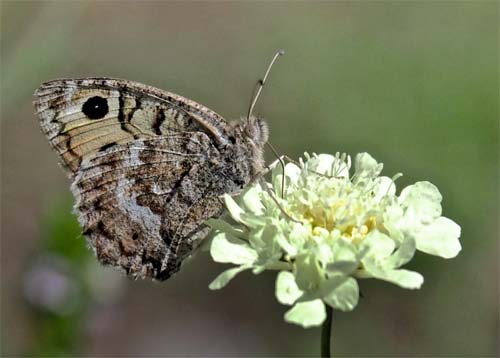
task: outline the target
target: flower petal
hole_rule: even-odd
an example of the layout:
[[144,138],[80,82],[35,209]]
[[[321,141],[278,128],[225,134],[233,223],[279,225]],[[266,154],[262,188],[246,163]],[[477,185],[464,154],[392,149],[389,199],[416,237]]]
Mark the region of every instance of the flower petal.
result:
[[357,255],[357,251],[355,245],[347,240],[342,238],[338,238],[332,245],[333,261],[357,261],[356,257]]
[[295,276],[296,282],[299,288],[304,291],[313,291],[319,288],[320,284],[324,279],[324,273],[314,255],[306,252],[301,254],[296,257],[294,274]]
[[340,260],[333,263],[327,264],[325,269],[330,273],[340,273],[346,275],[348,275],[353,272],[358,268],[359,264],[358,262],[354,261],[340,261]]
[[238,267],[229,269],[225,271],[220,274],[210,283],[209,288],[209,289],[213,290],[217,290],[222,288],[226,286],[229,282],[232,279],[239,273],[250,268],[250,266],[246,266],[245,265]]
[[397,270],[391,269],[385,269],[377,265],[374,260],[367,259],[363,261],[365,270],[373,277],[376,278],[393,283],[401,287],[409,289],[419,289],[421,286],[424,280],[422,275],[416,272],[411,271],[402,269]]
[[350,311],[355,308],[358,302],[359,298],[359,288],[357,282],[353,277],[348,277],[344,282],[324,296],[323,299],[325,302],[334,308],[344,311]]
[[260,196],[263,190],[258,182],[248,188],[245,192],[241,197],[241,201],[246,208],[252,213],[258,216],[264,214],[264,208],[261,201]]
[[445,217],[440,217],[430,225],[426,226],[416,234],[416,246],[418,250],[429,254],[439,256],[445,258],[452,258],[458,255],[461,250],[461,245],[458,239],[462,228],[453,221]]
[[225,205],[231,215],[233,219],[240,223],[244,223],[243,222],[241,218],[241,214],[245,212],[244,211],[229,194],[224,194],[224,197]]
[[242,212],[240,216],[241,223],[242,223],[246,226],[252,228],[257,228],[261,226],[265,225],[265,220],[263,216],[257,216],[254,214],[250,212]]
[[320,173],[332,176],[335,175],[336,178],[343,177],[348,177],[348,173],[349,169],[346,163],[342,160],[338,159],[334,156],[327,154],[320,154],[311,159],[311,163],[310,165],[314,166],[314,171]]
[[244,231],[234,226],[223,220],[210,218],[204,223],[206,224],[217,231],[221,232],[240,238],[245,238],[245,234]]
[[310,232],[310,228],[308,226],[301,223],[291,223],[290,226],[290,230],[291,230],[287,238],[291,245],[295,247],[297,251],[302,249],[308,238]]
[[[302,169],[293,163],[287,163],[285,166],[285,188],[288,189],[290,185],[296,185],[299,179]],[[272,173],[272,184],[275,192],[281,194],[282,190],[283,174],[283,170],[282,166],[278,164],[275,168]]]
[[287,163],[285,166],[285,174],[287,178],[288,179],[292,181],[292,183],[297,183],[298,180],[302,171],[300,167],[293,163]]
[[396,190],[396,186],[394,182],[391,178],[383,176],[384,177],[380,177],[375,180],[376,185],[374,188],[374,195],[375,193],[374,200],[377,202],[381,200],[385,196],[389,195],[391,196],[395,194]]
[[398,270],[390,270],[386,272],[386,276],[384,278],[380,277],[380,278],[404,288],[409,289],[419,289],[423,283],[424,279],[422,275],[417,272],[412,271],[404,269]]
[[230,238],[224,233],[219,233],[213,238],[210,250],[211,255],[214,261],[224,263],[233,263],[238,265],[243,264],[252,264],[257,258],[257,252],[248,245],[245,241],[235,238]]
[[402,243],[395,252],[391,256],[387,258],[386,262],[387,266],[393,268],[397,268],[402,266],[410,261],[413,257],[416,250],[416,245],[415,241],[413,237],[407,236]]
[[324,304],[322,300],[316,298],[316,300],[298,303],[293,307],[285,313],[284,318],[286,322],[293,323],[301,326],[307,328],[321,325],[326,317],[326,312]]
[[429,182],[418,182],[413,185],[407,187],[403,189],[398,199],[402,207],[406,208],[405,215],[407,224],[413,228],[416,226],[423,224],[429,224],[440,216],[442,211],[441,205],[442,197],[436,186]]
[[344,275],[334,275],[321,283],[319,293],[321,296],[325,296],[329,294],[343,284],[348,278],[348,276]]
[[279,232],[277,232],[275,238],[276,241],[280,246],[283,250],[285,252],[289,255],[294,257],[297,253],[297,247],[291,244],[287,238],[283,233]]
[[385,208],[383,213],[383,217],[384,225],[391,233],[392,238],[392,231],[397,230],[398,232],[402,225],[404,213],[404,210],[396,200],[392,200]]
[[360,153],[356,155],[355,162],[355,172],[357,176],[366,176],[372,178],[378,176],[381,172],[383,168],[383,164],[378,162],[369,154],[365,152],[364,153]]
[[359,260],[357,252],[355,246],[343,238],[338,238],[333,244],[331,250],[333,254],[333,258],[331,263],[328,263],[325,267],[328,272],[332,273],[339,272],[347,275],[351,273],[358,268],[359,264]]
[[374,230],[366,236],[361,245],[361,249],[368,249],[366,256],[379,258],[379,259],[387,257],[392,254],[395,248],[395,244],[393,240],[388,236],[382,233],[377,230]]
[[295,277],[291,272],[287,271],[281,271],[277,276],[275,293],[278,301],[283,304],[291,305],[301,296],[303,292],[299,289],[295,281]]

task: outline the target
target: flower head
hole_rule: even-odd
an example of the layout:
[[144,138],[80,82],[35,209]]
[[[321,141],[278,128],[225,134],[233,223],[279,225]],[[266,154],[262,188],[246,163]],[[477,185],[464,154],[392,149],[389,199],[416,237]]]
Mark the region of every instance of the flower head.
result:
[[399,175],[392,178],[380,176],[383,166],[366,153],[358,154],[355,159],[353,175],[349,175],[352,160],[347,156],[321,154],[310,156],[306,153],[298,165],[289,162],[285,167],[285,179],[279,167],[273,170],[272,183],[266,183],[268,190],[260,185],[253,185],[236,200],[226,194],[225,202],[233,223],[214,219],[208,222],[216,231],[210,250],[214,261],[239,265],[220,274],[210,285],[211,289],[221,289],[239,272],[250,269],[256,274],[266,270],[278,270],[275,295],[280,303],[293,306],[285,315],[285,320],[306,327],[320,325],[325,318],[325,303],[339,310],[350,311],[357,305],[359,296],[357,278],[378,278],[409,289],[419,289],[424,279],[419,273],[400,268],[412,259],[416,250],[445,258],[453,258],[460,250],[460,227],[450,219],[441,216],[441,196],[437,188],[429,182],[419,182],[404,188],[397,197],[395,181]]

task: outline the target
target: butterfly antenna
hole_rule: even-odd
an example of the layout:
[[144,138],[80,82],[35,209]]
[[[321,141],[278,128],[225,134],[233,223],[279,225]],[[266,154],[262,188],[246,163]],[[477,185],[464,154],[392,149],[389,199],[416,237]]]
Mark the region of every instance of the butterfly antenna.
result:
[[[285,50],[279,49],[274,55],[262,79],[260,79],[257,83],[253,93],[251,99],[247,115],[247,121],[249,121],[254,108],[260,95],[269,75],[271,69],[274,64],[277,60],[279,56],[285,55]],[[277,158],[282,168],[283,172],[282,178],[281,197],[284,198],[285,178],[285,164],[282,158],[270,143],[266,141],[266,144]]]
[[265,73],[263,78],[258,81],[254,90],[254,92],[252,96],[252,99],[250,103],[247,115],[247,120],[249,120],[258,99],[261,93],[268,76],[272,67],[276,61],[278,57],[285,54],[284,50],[281,49],[276,52],[267,69]]

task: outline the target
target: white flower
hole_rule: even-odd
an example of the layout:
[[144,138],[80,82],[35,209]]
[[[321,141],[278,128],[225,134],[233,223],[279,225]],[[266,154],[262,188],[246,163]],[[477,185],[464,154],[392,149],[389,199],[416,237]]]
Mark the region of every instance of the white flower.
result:
[[350,177],[351,159],[347,156],[321,154],[310,156],[306,153],[299,166],[289,162],[285,168],[285,183],[283,199],[278,197],[282,192],[283,175],[279,167],[272,172],[272,184],[266,183],[276,195],[273,199],[259,184],[251,187],[236,200],[226,194],[225,202],[234,224],[219,220],[211,220],[207,222],[217,231],[210,248],[214,261],[239,265],[220,274],[210,285],[211,289],[221,289],[239,272],[250,269],[256,274],[266,270],[278,270],[275,295],[280,303],[293,306],[285,315],[285,320],[307,327],[320,325],[326,317],[324,303],[344,311],[350,311],[357,305],[359,294],[357,278],[378,278],[409,289],[419,289],[424,279],[419,273],[400,268],[412,259],[416,250],[445,258],[453,258],[461,249],[459,239],[460,227],[450,219],[441,216],[441,196],[437,188],[429,182],[419,182],[403,189],[400,195],[396,195],[395,180],[399,175],[392,178],[380,176],[383,166],[366,153],[357,154],[354,163],[354,174]]

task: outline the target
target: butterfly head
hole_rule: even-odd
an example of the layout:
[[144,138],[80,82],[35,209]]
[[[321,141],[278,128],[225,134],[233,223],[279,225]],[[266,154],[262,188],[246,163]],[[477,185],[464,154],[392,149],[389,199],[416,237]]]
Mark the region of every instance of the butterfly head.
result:
[[239,165],[236,171],[228,176],[237,178],[236,182],[241,182],[240,189],[246,185],[252,178],[263,170],[264,166],[264,162],[263,149],[268,139],[268,127],[266,122],[261,118],[252,116],[248,119],[244,119],[238,122],[233,122],[231,135],[228,138],[228,153],[234,163],[245,163],[243,166]]
[[251,117],[242,121],[240,125],[244,135],[252,141],[257,147],[262,148],[268,140],[269,132],[268,125],[263,119],[263,118],[251,116]]

